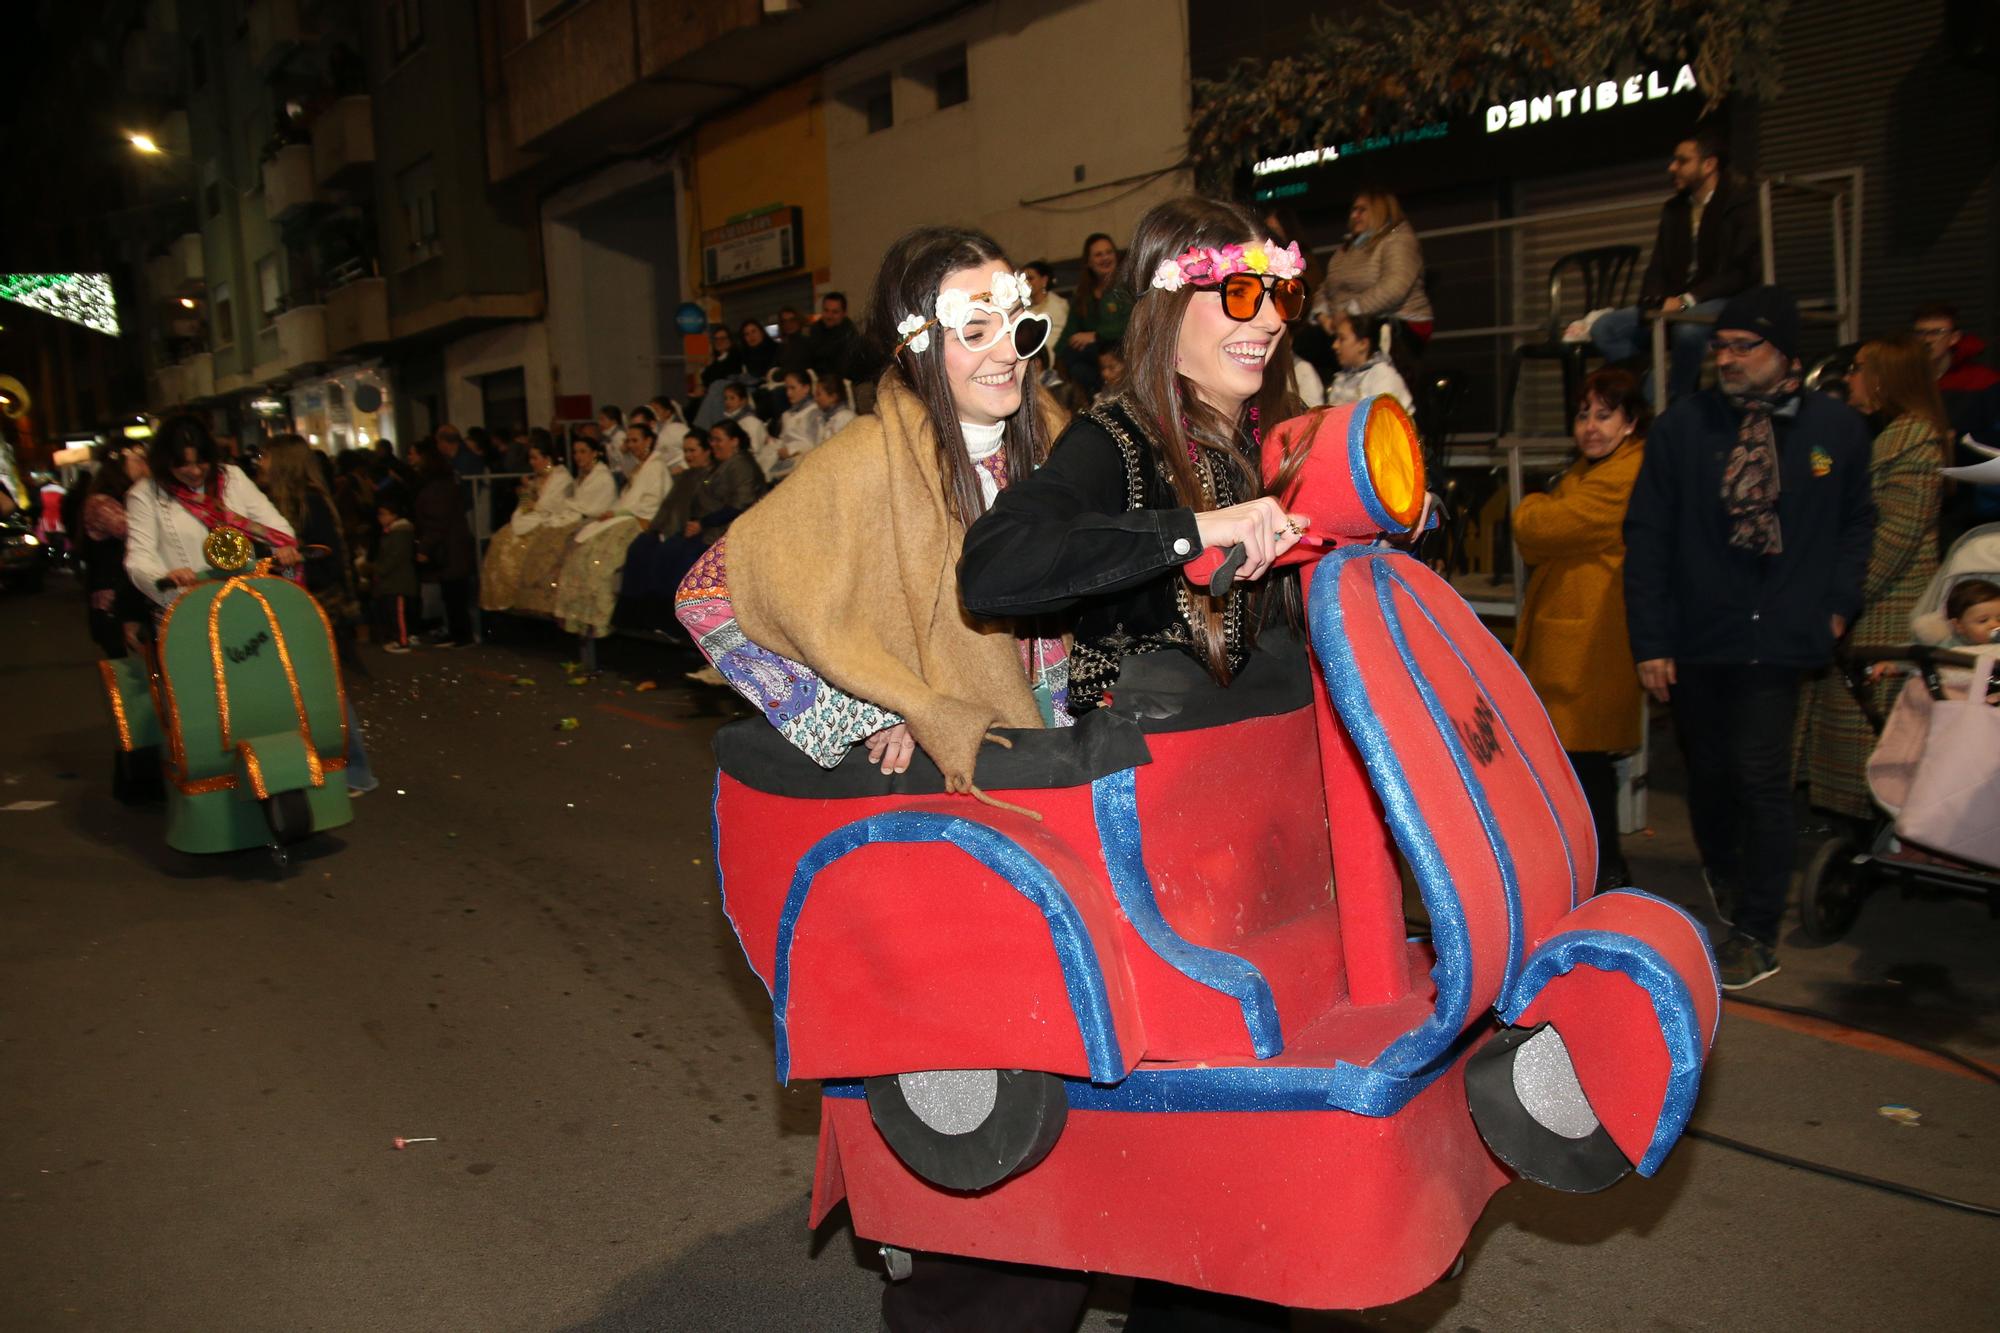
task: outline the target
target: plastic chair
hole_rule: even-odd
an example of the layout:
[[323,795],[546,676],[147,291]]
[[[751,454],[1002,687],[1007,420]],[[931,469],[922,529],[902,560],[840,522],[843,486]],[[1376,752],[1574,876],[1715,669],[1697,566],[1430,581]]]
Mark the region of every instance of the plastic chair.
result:
[[[1621,308],[1632,303],[1640,249],[1630,245],[1612,245],[1579,250],[1562,256],[1551,267],[1548,280],[1549,324],[1543,340],[1515,347],[1501,421],[1503,429],[1512,429],[1523,360],[1557,360],[1561,365],[1565,404],[1574,400],[1584,376],[1586,357],[1595,353],[1590,342],[1564,342],[1562,336],[1569,321],[1592,310]],[[1580,280],[1582,299],[1580,307],[1566,314],[1563,300],[1566,274],[1573,269]]]

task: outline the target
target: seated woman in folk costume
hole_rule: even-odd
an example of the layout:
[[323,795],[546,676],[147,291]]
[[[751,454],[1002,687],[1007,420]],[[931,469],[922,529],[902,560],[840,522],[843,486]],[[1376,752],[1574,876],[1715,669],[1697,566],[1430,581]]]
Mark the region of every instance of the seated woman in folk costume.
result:
[[568,528],[581,520],[581,514],[570,505],[576,489],[575,481],[561,463],[557,447],[544,436],[530,440],[527,456],[531,476],[520,484],[521,495],[508,523],[493,537],[483,559],[480,574],[482,608],[493,612],[519,607],[524,590],[538,574],[542,583],[551,583],[559,569]]
[[725,418],[709,428],[705,438],[688,434],[681,446],[685,465],[649,527],[629,548],[614,622],[624,629],[671,630],[676,627],[675,597],[679,585],[701,554],[721,539],[731,523],[767,490],[766,479],[749,451],[749,438],[738,423]]
[[614,503],[600,511],[583,510],[585,521],[576,531],[564,557],[556,593],[555,614],[568,632],[599,638],[611,628],[619,578],[629,547],[651,521],[667,494],[670,480],[665,457],[654,449],[654,433],[648,425],[629,426],[624,448],[638,464],[627,486]]
[[824,767],[836,766],[857,741],[886,773],[906,771],[918,747],[937,763],[950,790],[970,791],[976,751],[989,728],[1064,725],[1067,677],[1061,641],[1018,638],[1010,625],[973,625],[958,604],[954,571],[965,530],[1003,490],[1031,475],[1063,421],[1051,398],[1029,387],[1025,361],[1047,340],[1046,320],[1025,311],[1025,288],[992,238],[963,228],[925,226],[900,238],[883,258],[868,324],[877,346],[891,350],[891,363],[879,381],[876,414],[856,419],[802,459],[787,480],[731,524],[728,536],[705,553],[680,587],[679,618],[717,669],[796,746]]

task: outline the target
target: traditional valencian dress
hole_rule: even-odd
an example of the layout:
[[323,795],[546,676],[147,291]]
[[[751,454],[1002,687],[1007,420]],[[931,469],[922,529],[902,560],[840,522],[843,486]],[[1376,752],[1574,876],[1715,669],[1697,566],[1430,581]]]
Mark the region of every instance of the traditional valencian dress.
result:
[[[537,478],[532,493],[523,496],[508,523],[491,540],[480,569],[481,605],[485,610],[500,611],[517,607],[523,589],[527,555],[534,535],[550,530],[551,519],[559,523],[571,510],[567,507],[576,485],[566,469],[552,465]],[[558,569],[562,549],[560,535],[553,546]],[[547,571],[552,580],[555,569]]]
[[595,637],[604,635],[611,627],[618,580],[629,546],[655,515],[667,493],[669,478],[666,456],[656,449],[645,459],[611,509],[611,517],[586,521],[576,532],[565,555],[556,592],[555,614],[567,631]]
[[[976,626],[962,614],[951,573],[962,537],[946,510],[929,421],[915,395],[893,374],[883,380],[877,415],[862,418],[802,460],[793,474],[703,555],[679,587],[678,617],[719,672],[796,747],[823,767],[836,766],[857,741],[907,720],[917,741],[948,775],[970,776],[979,740],[990,726],[1068,725],[1068,667],[1061,639],[1018,638],[994,625]],[[787,532],[797,532],[810,546],[848,490],[872,492],[873,510],[893,529],[853,548],[787,550]],[[960,426],[988,506],[1006,483],[1004,427]],[[747,537],[752,544],[754,589],[731,588],[730,547]],[[791,651],[781,653],[751,640],[759,631]],[[756,620],[738,616],[749,591]],[[1027,409],[1055,415],[1053,403],[1031,402]]]
[[[769,488],[758,463],[749,453],[740,449],[725,460],[699,472],[684,472],[648,529],[629,549],[615,620],[622,628],[668,630],[676,628],[676,598],[679,585],[701,555],[722,538],[729,525]],[[684,530],[691,521],[699,528],[690,538]]]

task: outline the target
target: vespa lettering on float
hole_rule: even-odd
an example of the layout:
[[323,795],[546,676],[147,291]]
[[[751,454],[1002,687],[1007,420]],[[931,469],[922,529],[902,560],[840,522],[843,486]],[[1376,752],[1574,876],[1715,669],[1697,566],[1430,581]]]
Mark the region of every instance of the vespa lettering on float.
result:
[[1662,70],[1654,70],[1620,79],[1609,79],[1590,85],[1489,106],[1483,116],[1488,134],[1665,98],[1699,89],[1693,67],[1684,64],[1669,79]]

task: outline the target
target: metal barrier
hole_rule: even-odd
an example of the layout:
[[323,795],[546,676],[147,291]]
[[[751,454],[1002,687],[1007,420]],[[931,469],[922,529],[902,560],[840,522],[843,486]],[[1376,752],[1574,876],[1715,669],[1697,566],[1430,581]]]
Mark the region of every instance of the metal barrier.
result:
[[[1861,277],[1860,228],[1865,180],[1863,169],[1856,166],[1816,172],[1771,175],[1757,179],[1763,278],[1768,284],[1780,281],[1774,229],[1776,200],[1785,195],[1826,200],[1829,218],[1833,290],[1831,296],[1801,298],[1801,316],[1806,322],[1836,325],[1842,343],[1858,338]],[[1661,195],[1628,196],[1601,204],[1563,208],[1417,231],[1418,241],[1482,234],[1508,234],[1551,222],[1645,211],[1658,212]],[[1547,321],[1510,323],[1459,329],[1435,327],[1430,338],[1431,343],[1487,339],[1495,345],[1495,421],[1500,421],[1503,363],[1510,350],[1508,340],[1546,332]],[[1700,321],[1705,317],[1676,314],[1652,322],[1655,409],[1665,406],[1666,322]],[[1448,442],[1499,441],[1505,430],[1450,436]],[[1320,254],[1333,254],[1338,245],[1315,247]]]

